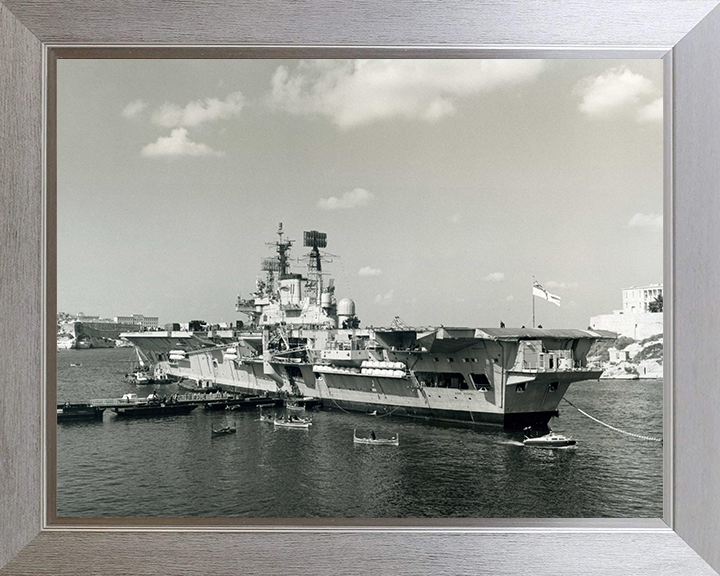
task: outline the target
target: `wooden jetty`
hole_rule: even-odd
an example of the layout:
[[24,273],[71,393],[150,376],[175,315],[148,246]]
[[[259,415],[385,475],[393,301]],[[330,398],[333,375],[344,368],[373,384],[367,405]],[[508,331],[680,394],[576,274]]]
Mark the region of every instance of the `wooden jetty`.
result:
[[154,392],[145,397],[140,397],[136,394],[129,393],[120,398],[106,398],[94,399],[81,403],[67,403],[57,405],[58,421],[67,420],[79,420],[102,419],[103,411],[109,409],[113,411],[119,416],[134,416],[172,414],[187,414],[199,405],[203,405],[206,410],[240,409],[254,407],[269,407],[282,406],[284,401],[280,398],[261,396],[254,396],[230,394],[222,391],[215,392],[199,392],[183,394],[165,395],[161,396]]

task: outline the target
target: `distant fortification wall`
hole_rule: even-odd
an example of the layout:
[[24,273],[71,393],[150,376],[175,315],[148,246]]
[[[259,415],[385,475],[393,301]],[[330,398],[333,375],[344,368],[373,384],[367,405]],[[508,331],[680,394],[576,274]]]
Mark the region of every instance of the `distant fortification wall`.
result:
[[663,334],[663,312],[655,313],[627,314],[620,312],[619,313],[595,316],[590,318],[590,327],[595,330],[607,330],[638,340],[642,340],[658,334]]

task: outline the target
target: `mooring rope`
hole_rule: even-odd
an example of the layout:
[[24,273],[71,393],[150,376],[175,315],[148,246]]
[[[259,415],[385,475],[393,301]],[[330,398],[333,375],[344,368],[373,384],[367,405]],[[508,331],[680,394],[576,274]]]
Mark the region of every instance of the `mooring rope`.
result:
[[343,408],[338,404],[334,398],[331,398],[331,401],[332,399],[334,405],[339,409],[344,412],[350,414],[351,412]]
[[570,401],[565,398],[562,399],[569,404],[582,414],[594,421],[610,429],[623,434],[645,440],[658,442],[662,442],[664,439],[654,437],[644,436],[632,433],[618,428],[601,421],[582,410],[576,406]]
[[[336,407],[342,411],[348,414],[353,414],[354,412],[349,411],[343,408],[338,404],[334,398],[331,398],[331,399]],[[388,416],[392,414],[401,407],[398,406],[391,411],[380,415],[375,416],[379,418]]]
[[400,408],[399,406],[398,406],[389,412],[383,413],[385,414],[376,415],[376,417],[380,418],[392,415],[392,414]]

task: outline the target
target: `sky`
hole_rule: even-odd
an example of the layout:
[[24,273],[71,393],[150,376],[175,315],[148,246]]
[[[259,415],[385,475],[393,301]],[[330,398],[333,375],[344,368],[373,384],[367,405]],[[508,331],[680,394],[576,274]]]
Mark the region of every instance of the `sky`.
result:
[[531,326],[533,278],[562,300],[559,307],[535,297],[536,322],[546,327],[587,328],[590,317],[622,308],[621,289],[663,281],[662,62],[657,60],[145,60],[62,60],[58,61],[57,310],[110,317],[135,314],[158,316],[161,324],[201,319],[213,323],[247,319],[234,311],[237,295],[250,296],[281,221],[287,237],[295,241],[292,257],[303,257],[302,232],[309,229],[328,233],[326,276],[335,280],[337,298],[352,297],[362,326],[387,326],[396,315],[411,326]]

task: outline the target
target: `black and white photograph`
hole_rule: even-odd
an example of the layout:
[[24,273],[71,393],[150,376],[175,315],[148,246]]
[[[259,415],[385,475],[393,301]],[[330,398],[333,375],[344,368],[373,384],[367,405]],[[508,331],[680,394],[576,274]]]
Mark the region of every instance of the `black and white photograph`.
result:
[[663,62],[649,59],[88,59],[57,61],[57,208],[56,497],[58,518],[326,519],[467,518],[662,518],[663,506]]

